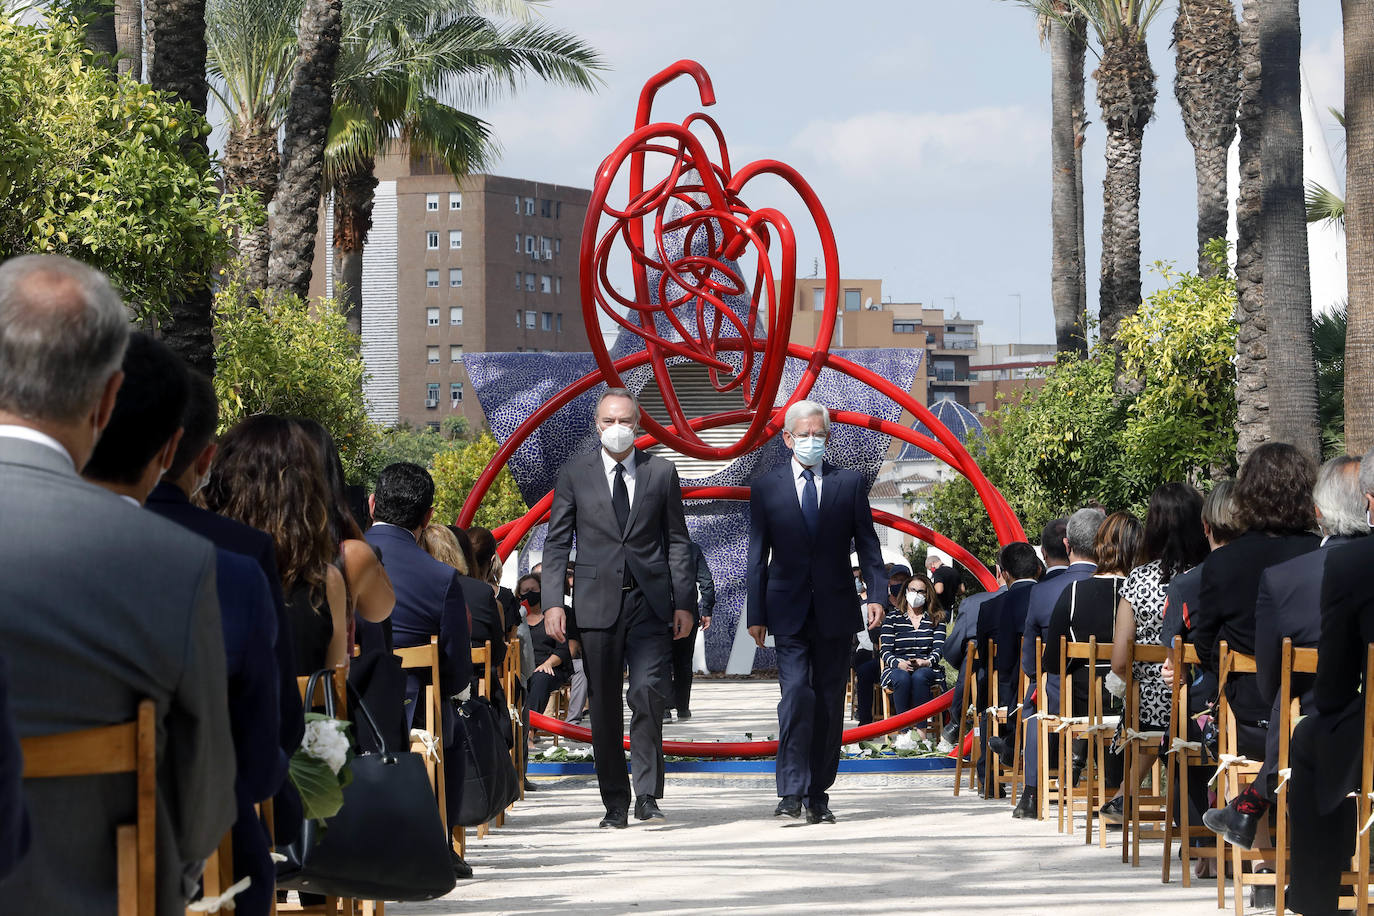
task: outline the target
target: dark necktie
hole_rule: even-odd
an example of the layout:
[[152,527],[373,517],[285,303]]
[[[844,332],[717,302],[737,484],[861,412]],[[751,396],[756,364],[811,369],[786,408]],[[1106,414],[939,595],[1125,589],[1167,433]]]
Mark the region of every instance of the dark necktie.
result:
[[813,537],[817,531],[819,515],[818,502],[818,495],[814,472],[808,468],[803,470],[802,475],[805,479],[801,501],[802,512],[810,533]]
[[627,486],[624,477],[625,468],[622,463],[617,462],[615,466],[615,479],[613,485],[612,503],[620,529],[623,533],[626,528],[630,512],[630,504]]

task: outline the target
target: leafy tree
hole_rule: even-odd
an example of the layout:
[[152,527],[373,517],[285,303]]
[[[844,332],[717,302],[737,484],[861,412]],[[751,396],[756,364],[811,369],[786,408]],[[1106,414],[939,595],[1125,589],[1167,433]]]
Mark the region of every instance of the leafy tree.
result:
[[462,446],[429,427],[414,428],[408,425],[401,425],[381,431],[367,459],[364,471],[366,482],[371,486],[381,469],[391,464],[403,462],[429,467],[437,456],[446,452],[459,450]]
[[308,302],[293,295],[250,290],[245,281],[237,277],[216,294],[215,323],[217,369],[213,383],[220,403],[221,431],[250,415],[264,412],[313,418],[323,424],[336,439],[349,479],[361,480],[377,442],[377,430],[368,417],[362,389],[365,373],[357,337],[350,333],[336,302],[324,299]]
[[1315,314],[1312,319],[1313,350],[1318,394],[1318,417],[1322,432],[1323,459],[1347,454],[1345,430],[1345,358],[1347,350],[1347,312],[1345,307]]
[[[436,483],[435,518],[445,523],[452,523],[478,478],[497,452],[498,444],[492,435],[486,433],[463,448],[444,451],[435,456],[430,469]],[[474,524],[493,529],[524,514],[528,509],[509,470],[503,467],[486,494],[473,520]]]
[[170,300],[182,290],[209,283],[215,268],[230,255],[230,227],[249,216],[237,197],[219,192],[208,156],[195,141],[209,134],[209,126],[190,106],[93,64],[77,24],[55,20],[48,29],[21,25],[0,14],[0,258],[28,253],[55,252],[72,256],[108,273],[140,318],[167,317]]

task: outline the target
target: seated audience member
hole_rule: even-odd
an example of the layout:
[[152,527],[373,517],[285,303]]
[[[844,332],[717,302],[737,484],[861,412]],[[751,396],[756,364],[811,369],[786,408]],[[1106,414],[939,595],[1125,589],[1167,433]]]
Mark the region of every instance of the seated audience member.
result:
[[[1089,578],[1096,569],[1092,545],[1103,515],[1100,509],[1089,508],[1080,510],[1070,517],[1053,520],[1041,531],[1041,553],[1048,567],[1041,579],[1031,590],[1022,642],[1022,669],[1029,680],[1021,715],[1026,717],[1023,756],[1025,763],[1025,788],[1012,813],[1013,818],[1021,818],[1038,811],[1036,804],[1038,785],[1038,719],[1035,715],[1035,650],[1037,637],[1044,642],[1056,601],[1071,582]],[[1059,694],[1058,671],[1045,678],[1050,710],[1058,709]],[[1000,753],[1006,751],[999,740],[989,744]]]
[[[1374,640],[1374,591],[1369,588],[1369,571],[1374,565],[1374,537],[1364,537],[1326,552],[1321,590],[1319,651],[1320,661],[1313,691],[1312,714],[1303,719],[1293,732],[1291,747],[1292,775],[1289,792],[1292,862],[1288,907],[1305,916],[1335,916],[1343,871],[1349,867],[1357,828],[1355,800],[1347,796],[1358,788],[1364,740],[1364,705],[1372,686],[1365,681],[1367,649]],[[1366,520],[1374,505],[1374,454],[1374,450],[1363,457],[1358,480],[1366,501]]]
[[[456,536],[445,526],[428,524],[421,534],[420,544],[428,554],[459,571],[459,579],[469,618],[471,648],[481,648],[489,641],[491,646],[493,671],[498,671],[503,666],[507,648],[504,613],[498,605],[495,593],[489,584],[462,573],[459,564],[466,565]],[[474,678],[480,678],[484,672],[474,668]]]
[[[409,463],[396,463],[383,468],[369,503],[375,524],[365,533],[368,543],[381,550],[397,599],[391,618],[395,643],[399,648],[428,644],[431,636],[438,636],[440,689],[443,695],[446,791],[449,824],[455,824],[461,809],[462,789],[466,767],[462,750],[461,719],[455,714],[451,699],[469,697],[473,672],[468,615],[461,575],[453,568],[428,555],[417,541],[433,515],[434,481],[425,468]],[[407,695],[412,716],[424,682],[420,672],[408,672]],[[460,878],[472,877],[471,868],[454,852],[455,875]]]
[[[1360,459],[1344,456],[1327,461],[1318,473],[1313,492],[1315,514],[1324,539],[1321,548],[1267,568],[1261,576],[1255,615],[1255,652],[1258,692],[1272,703],[1268,721],[1275,724],[1279,721],[1281,650],[1284,637],[1291,637],[1295,647],[1317,647],[1321,628],[1320,603],[1324,566],[1330,549],[1367,534],[1366,501],[1359,482]],[[1268,728],[1264,767],[1249,786],[1225,808],[1206,811],[1203,822],[1231,843],[1247,849],[1252,848],[1258,823],[1273,801],[1278,772],[1279,728]],[[1313,677],[1295,673],[1291,689],[1301,700],[1303,713],[1311,712]]]
[[[1030,543],[1019,541],[1004,546],[1000,552],[998,565],[1007,588],[1006,592],[985,602],[980,610],[977,631],[979,658],[976,670],[980,705],[986,700],[991,700],[990,686],[996,678],[998,705],[1018,712],[1022,703],[1018,692],[1022,642],[1031,588],[1043,573],[1043,567]],[[994,733],[992,717],[985,714],[981,731],[986,761],[988,739],[994,737],[1007,741],[1004,736]]]
[[[1183,636],[1185,642],[1189,642],[1193,618],[1200,603],[1202,572],[1206,565],[1206,557],[1193,568],[1177,575],[1171,580],[1165,593],[1164,621],[1161,632],[1161,645],[1172,646],[1175,636]],[[1209,548],[1208,556],[1243,533],[1238,518],[1234,495],[1234,480],[1224,479],[1217,482],[1203,500],[1201,523]],[[1200,696],[1205,701],[1215,696],[1215,677],[1209,677],[1210,689],[1204,688]],[[1166,683],[1172,684],[1171,677],[1166,675]],[[1190,702],[1200,697],[1190,695]]]
[[[269,839],[253,806],[275,795],[286,779],[288,760],[279,745],[279,676],[274,655],[276,612],[266,578],[253,558],[217,548],[216,584],[225,646],[230,723],[236,762],[235,790],[238,812],[233,831],[235,879],[251,877],[250,885],[234,899],[237,910],[245,914],[266,914],[270,908],[275,870],[269,854]],[[111,419],[84,470],[85,478],[140,505],[163,473],[175,460],[188,398],[189,381],[182,361],[165,345],[142,333],[132,334],[123,361],[124,378]]]
[[571,658],[565,642],[559,642],[549,636],[544,626],[539,577],[532,573],[521,578],[517,584],[521,599],[527,609],[525,618],[529,631],[529,639],[534,667],[529,679],[528,710],[543,713],[553,692],[568,682],[571,671]]
[[866,631],[872,649],[860,647],[854,650],[852,665],[855,675],[853,706],[854,718],[859,725],[873,722],[873,701],[875,688],[878,682],[880,665],[878,657],[881,635],[888,616],[899,613],[898,608],[899,597],[910,577],[910,570],[905,565],[893,564],[889,570],[888,591],[884,621],[877,627]]
[[8,702],[8,676],[4,661],[0,657],[0,882],[12,871],[27,852],[30,841],[30,831],[27,807],[23,797],[22,775],[23,769],[22,753]]
[[[235,819],[234,754],[226,696],[225,649],[215,588],[215,552],[208,542],[78,478],[115,407],[130,317],[101,273],[62,256],[17,257],[0,266],[0,515],[5,521],[0,552],[0,639],[10,667],[10,708],[20,737],[56,734],[132,721],[142,699],[156,701],[162,764],[157,771],[157,916],[180,916],[184,911],[183,875],[196,872]],[[132,777],[98,777],[30,781],[25,787],[32,827],[30,852],[0,885],[4,911],[15,916],[113,912],[116,898],[115,826],[133,820],[135,805]]]
[[[921,574],[909,579],[899,594],[896,613],[889,613],[883,624],[880,639],[880,650],[883,663],[883,686],[893,691],[893,712],[898,715],[929,702],[936,693],[943,692],[944,680],[941,661],[945,638],[944,615],[929,579]],[[918,736],[924,741],[926,721],[915,725]]]
[[951,709],[957,713],[946,727],[942,736],[943,741],[951,745],[957,739],[960,713],[967,714],[963,678],[966,648],[969,641],[976,638],[979,616],[983,605],[989,600],[1005,593],[1006,589],[1000,568],[994,560],[992,565],[993,573],[999,584],[995,590],[978,592],[965,598],[961,603],[946,638],[945,647],[945,661],[955,668],[958,673],[953,690]]
[[518,626],[520,614],[518,601],[511,590],[499,584],[502,565],[497,555],[497,544],[490,529],[478,526],[472,526],[466,530],[470,540],[476,572],[468,574],[474,578],[487,584],[493,591],[505,622],[505,631],[510,632]]
[[301,427],[284,417],[263,414],[246,418],[224,435],[203,492],[206,508],[268,533],[273,538],[295,656],[294,677],[307,676],[325,668],[347,667],[351,654],[348,642],[348,598],[343,576],[335,564],[339,549],[329,527],[329,505],[321,459],[314,443]]

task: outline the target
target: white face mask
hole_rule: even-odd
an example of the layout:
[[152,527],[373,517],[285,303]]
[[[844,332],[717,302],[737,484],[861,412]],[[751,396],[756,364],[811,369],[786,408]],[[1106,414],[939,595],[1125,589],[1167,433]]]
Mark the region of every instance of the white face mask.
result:
[[920,608],[924,606],[926,601],[926,595],[921,592],[913,590],[907,590],[907,598],[909,607],[914,608]]
[[633,444],[635,438],[633,428],[627,425],[616,423],[602,430],[600,437],[600,441],[607,451],[616,454],[628,451]]

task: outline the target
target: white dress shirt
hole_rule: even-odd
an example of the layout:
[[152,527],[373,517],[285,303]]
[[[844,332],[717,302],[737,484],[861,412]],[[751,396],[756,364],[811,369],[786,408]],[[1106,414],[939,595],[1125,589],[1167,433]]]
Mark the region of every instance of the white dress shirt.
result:
[[56,439],[38,430],[25,426],[9,424],[0,424],[0,437],[15,438],[35,443],[51,449],[62,455],[75,473],[74,461],[64,446]]
[[[792,471],[799,504],[802,504],[804,490],[806,482],[802,472],[806,469],[794,456],[791,461]],[[809,469],[813,471],[816,491],[817,504],[819,508],[822,486],[822,467],[820,463]]]
[[[632,449],[630,453],[621,463],[624,467],[624,477],[630,506],[633,507],[636,487],[636,452]],[[602,447],[601,456],[608,486],[613,497],[616,473],[615,468],[617,461]]]

